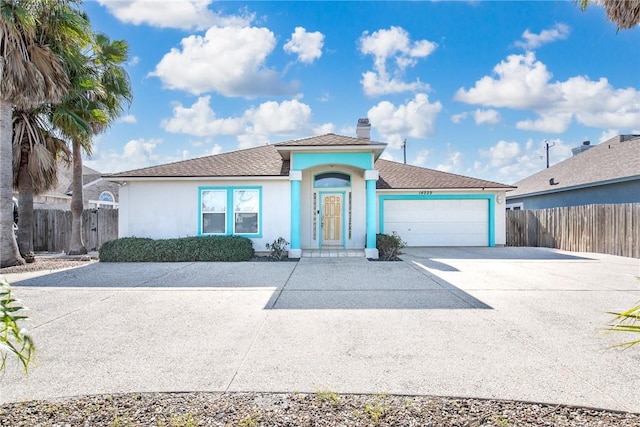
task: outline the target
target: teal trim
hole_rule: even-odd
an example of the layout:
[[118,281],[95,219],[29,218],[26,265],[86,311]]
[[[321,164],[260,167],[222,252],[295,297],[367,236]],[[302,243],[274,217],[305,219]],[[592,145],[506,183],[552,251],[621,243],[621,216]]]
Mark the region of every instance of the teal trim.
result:
[[292,249],[301,249],[300,240],[300,229],[301,207],[301,203],[300,199],[301,195],[301,181],[297,180],[291,180],[291,218],[290,222],[291,226],[290,247]]
[[315,166],[331,164],[336,164],[352,166],[362,169],[373,169],[373,153],[369,152],[334,152],[330,153],[326,152],[297,152],[291,154],[292,158],[291,166],[292,170],[304,170]]
[[375,210],[376,200],[376,180],[367,180],[366,183],[366,249],[376,249],[376,220],[375,216],[376,214]]
[[346,248],[347,241],[346,236],[347,227],[346,226],[348,222],[346,216],[346,191],[319,191],[319,198],[320,222],[318,226],[319,228],[319,249],[322,249],[323,234],[322,225],[323,199],[323,195],[334,194],[340,194],[342,197],[342,232],[341,236],[343,249],[347,249]]
[[[313,175],[313,187],[316,188],[322,189],[341,188],[351,188],[352,179],[352,175],[351,174],[340,171],[324,171]],[[349,177],[349,185],[345,186],[334,186],[336,187],[330,186],[316,186],[316,178],[321,175],[326,174],[327,174],[330,173],[341,174]]]
[[[198,236],[217,235],[235,235],[250,238],[258,238],[262,237],[262,186],[230,186],[226,187],[218,186],[200,186],[198,189]],[[235,227],[234,218],[234,206],[233,204],[234,190],[257,190],[259,195],[258,228],[258,233],[251,234],[243,233],[234,234],[233,232]],[[226,214],[226,228],[225,233],[202,233],[202,192],[209,190],[222,190],[226,191],[227,202],[225,216]]]
[[467,200],[471,199],[482,200],[484,199],[488,201],[488,247],[495,247],[495,195],[491,194],[447,194],[425,195],[415,195],[407,194],[405,195],[379,195],[379,225],[380,233],[384,233],[384,202],[387,200]]

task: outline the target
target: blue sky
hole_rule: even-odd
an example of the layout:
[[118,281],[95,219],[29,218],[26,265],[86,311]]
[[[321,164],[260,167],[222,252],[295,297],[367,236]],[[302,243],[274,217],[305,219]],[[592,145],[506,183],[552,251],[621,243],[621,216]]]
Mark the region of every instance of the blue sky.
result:
[[384,158],[403,161],[402,140],[407,140],[407,163],[511,184],[545,167],[544,142],[551,144],[550,159],[552,165],[572,155],[570,149],[589,139],[593,145],[620,133],[640,133],[640,28],[618,31],[597,4],[582,13],[572,1],[444,1],[422,2],[263,1],[255,2],[197,0],[149,1],[96,0],[84,3],[95,30],[129,42],[131,58],[127,66],[135,97],[126,115],[96,139],[94,153],[84,163],[102,172],[116,172],[331,132],[354,137],[357,118],[368,117],[372,125],[371,139],[389,144]]

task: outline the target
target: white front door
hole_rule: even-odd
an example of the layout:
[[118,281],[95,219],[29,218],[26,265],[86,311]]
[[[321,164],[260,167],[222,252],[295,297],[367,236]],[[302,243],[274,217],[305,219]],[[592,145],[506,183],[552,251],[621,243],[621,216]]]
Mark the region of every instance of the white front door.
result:
[[321,199],[322,206],[321,215],[321,226],[320,230],[322,238],[321,241],[323,246],[343,246],[343,194],[329,193],[327,194],[322,194]]

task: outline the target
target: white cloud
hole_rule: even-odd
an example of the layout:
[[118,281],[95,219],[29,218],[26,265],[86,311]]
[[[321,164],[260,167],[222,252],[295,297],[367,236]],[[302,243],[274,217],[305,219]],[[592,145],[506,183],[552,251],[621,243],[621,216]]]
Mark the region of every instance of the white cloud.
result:
[[127,142],[120,153],[114,151],[94,153],[93,157],[84,161],[86,165],[104,173],[120,172],[174,161],[183,160],[185,153],[174,156],[159,155],[156,151],[158,147],[162,142],[160,139],[149,139],[139,138]]
[[196,136],[235,135],[243,131],[245,123],[244,118],[218,118],[210,106],[210,96],[205,96],[200,98],[190,107],[185,107],[180,103],[176,103],[173,108],[173,116],[169,119],[162,120],[161,127],[168,132],[186,134]]
[[559,23],[548,29],[546,29],[537,34],[530,32],[528,28],[522,35],[522,40],[515,42],[515,45],[523,48],[527,50],[535,49],[545,44],[547,44],[557,40],[562,40],[567,38],[570,32],[570,28],[565,24]]
[[616,129],[609,129],[604,131],[603,131],[600,136],[599,141],[601,143],[610,139],[620,134],[620,132]]
[[367,115],[371,122],[372,127],[376,129],[385,142],[389,142],[390,148],[400,148],[404,139],[409,137],[418,138],[425,138],[433,134],[435,130],[437,114],[442,110],[442,104],[438,101],[430,103],[427,94],[419,93],[411,100],[404,104],[397,106],[387,101],[383,101],[369,110]]
[[494,125],[500,122],[501,118],[499,112],[493,109],[483,110],[479,109],[473,112],[475,123],[478,125],[486,124],[490,125]]
[[451,116],[451,121],[456,124],[459,124],[463,122],[467,118],[468,114],[468,112],[462,112],[464,113],[455,114]]
[[430,151],[426,149],[421,149],[423,150],[419,150],[417,154],[415,159],[411,162],[412,165],[419,166],[424,166],[429,158],[430,152]]
[[137,123],[137,120],[135,116],[131,114],[130,114],[123,116],[118,119],[118,122],[124,123],[133,124]]
[[251,97],[261,95],[282,95],[295,93],[295,86],[281,81],[278,73],[266,66],[266,60],[276,46],[276,38],[268,28],[246,27],[211,27],[204,36],[192,35],[181,40],[181,48],[174,48],[164,56],[150,75],[160,78],[166,88],[183,90],[196,95],[213,91],[229,97],[238,96]]
[[561,133],[566,131],[571,123],[575,121],[589,127],[604,128],[630,129],[640,122],[640,91],[634,88],[614,89],[605,77],[595,81],[583,76],[576,76],[563,81],[551,82],[552,75],[543,63],[537,60],[533,51],[522,55],[511,55],[494,67],[495,76],[484,76],[469,90],[461,88],[455,93],[455,99],[462,102],[490,107],[500,107],[524,110],[531,110],[537,114],[537,118],[520,121],[515,125],[518,129],[551,133]]
[[[245,110],[242,115],[236,117],[218,118],[215,112],[210,105],[210,96],[204,96],[197,99],[191,107],[185,107],[179,103],[175,104],[172,117],[162,121],[162,128],[168,132],[184,134],[202,137],[210,137],[220,135],[235,135],[243,148],[268,143],[270,135],[293,135],[311,131],[312,127],[309,122],[311,118],[311,107],[295,99],[279,102],[269,101]],[[328,124],[321,127],[333,126]]]
[[296,99],[284,101],[280,103],[273,101],[262,103],[258,108],[246,110],[244,116],[246,121],[250,123],[248,133],[260,135],[278,134],[279,135],[290,135],[302,130],[308,128],[308,123],[311,116],[311,108],[306,104],[300,102]]
[[301,62],[310,64],[322,56],[322,49],[324,42],[324,34],[317,32],[307,32],[305,28],[301,27],[296,27],[295,32],[291,35],[291,39],[283,46],[285,52],[299,55],[297,59]]
[[326,123],[320,125],[313,128],[313,134],[316,135],[321,135],[329,133],[335,133],[335,125],[332,123]]
[[[514,183],[543,169],[546,165],[545,141],[541,141],[537,143],[530,139],[523,144],[516,141],[509,141],[501,140],[487,149],[479,149],[479,160],[474,163],[474,170],[478,176],[482,176],[486,179],[508,183]],[[558,139],[547,141],[550,145],[550,166],[571,157],[571,146]]]
[[[420,90],[428,90],[429,86],[417,80],[413,82],[406,82],[402,80],[405,70],[416,65],[418,59],[424,58],[431,54],[438,45],[427,40],[411,41],[408,32],[400,27],[393,26],[389,29],[382,29],[372,33],[364,32],[360,39],[360,53],[374,56],[374,71],[365,72],[361,81],[365,95],[372,96]],[[390,70],[386,69],[388,60],[394,60]]]
[[132,56],[127,63],[128,66],[135,67],[140,61],[140,57],[138,56]]
[[152,26],[164,28],[176,28],[188,30],[194,29],[201,30],[214,26],[247,26],[254,18],[252,14],[230,15],[223,15],[209,9],[209,5],[213,4],[213,0],[177,0],[160,2],[145,0],[131,0],[127,1],[109,0],[98,0],[98,3],[107,8],[109,12],[122,22],[138,25],[145,24]]
[[499,167],[508,163],[521,153],[520,147],[517,142],[508,142],[501,139],[497,144],[491,147],[487,150],[480,150],[480,155],[485,158],[488,158],[492,167]]
[[446,163],[439,164],[436,169],[440,171],[452,173],[456,172],[460,172],[460,170],[463,158],[462,153],[458,151],[450,153]]

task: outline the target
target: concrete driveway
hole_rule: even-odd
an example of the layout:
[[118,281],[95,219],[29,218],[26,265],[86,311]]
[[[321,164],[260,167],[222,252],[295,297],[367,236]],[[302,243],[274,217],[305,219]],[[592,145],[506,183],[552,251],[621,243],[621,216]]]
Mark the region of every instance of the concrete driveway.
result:
[[370,262],[363,259],[321,258],[279,263],[94,264],[38,277],[9,275],[17,296],[32,310],[30,329],[38,346],[37,364],[26,377],[12,362],[0,378],[0,402],[84,394],[159,391],[245,391],[310,392],[328,390],[337,392],[419,394],[511,399],[590,406],[640,412],[640,348],[621,350],[607,347],[627,337],[620,334],[602,336],[603,327],[612,317],[604,312],[627,309],[640,300],[639,259],[528,248],[414,248],[405,251],[402,262]]

